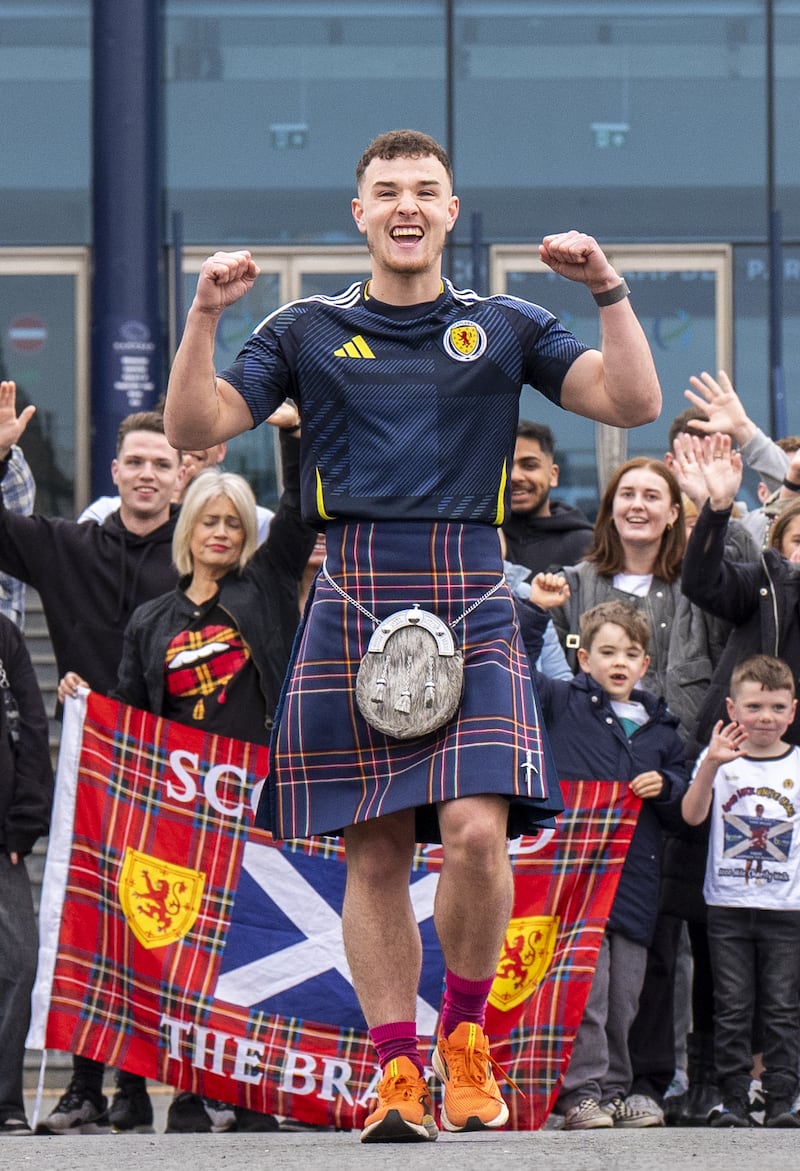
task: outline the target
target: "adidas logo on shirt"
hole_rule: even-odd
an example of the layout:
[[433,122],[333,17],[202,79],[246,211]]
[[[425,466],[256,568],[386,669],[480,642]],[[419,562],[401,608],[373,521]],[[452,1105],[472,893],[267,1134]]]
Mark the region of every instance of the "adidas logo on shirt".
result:
[[340,358],[359,358],[372,359],[376,357],[365,340],[361,335],[356,335],[343,346],[334,351],[334,356]]

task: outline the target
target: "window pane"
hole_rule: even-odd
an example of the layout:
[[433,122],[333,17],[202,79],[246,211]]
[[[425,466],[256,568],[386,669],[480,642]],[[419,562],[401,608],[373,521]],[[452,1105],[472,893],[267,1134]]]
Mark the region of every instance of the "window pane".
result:
[[0,197],[2,201],[2,244],[85,244],[89,242],[90,108],[90,0],[66,0],[60,4],[28,0],[24,3],[0,4],[0,158]]
[[415,0],[392,7],[356,0],[345,4],[299,0],[283,3],[194,3],[166,0],[167,149],[165,153],[170,204],[184,212],[186,242],[251,243],[351,242],[358,237],[350,214],[355,162],[373,136],[395,126],[420,126],[441,139],[445,124],[444,0]]
[[[762,2],[648,3],[525,2],[495,5],[475,0],[456,0],[455,156],[459,190],[468,205],[484,211],[486,235],[496,240],[535,239],[549,232],[578,227],[604,239],[656,239],[749,238],[764,226],[765,136],[765,6]],[[780,46],[781,85],[785,91],[786,146],[792,143],[786,178],[797,203],[796,114],[800,68],[795,27],[793,44]]]
[[75,409],[76,394],[75,379],[75,276],[49,273],[45,275],[0,275],[0,326],[2,330],[2,349],[0,353],[0,378],[16,380],[17,386],[17,410],[33,402],[37,409],[20,443],[36,480],[36,510],[41,513],[71,517],[75,515],[73,483],[76,460]]

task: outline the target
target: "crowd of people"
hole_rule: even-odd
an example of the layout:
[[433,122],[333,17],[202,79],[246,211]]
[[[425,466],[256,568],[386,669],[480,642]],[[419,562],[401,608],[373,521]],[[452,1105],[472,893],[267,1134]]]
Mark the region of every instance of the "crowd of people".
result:
[[[60,701],[85,686],[168,718],[270,746],[270,768],[257,819],[279,839],[341,833],[348,865],[342,921],[346,954],[381,1074],[362,1142],[432,1141],[439,1133],[502,1128],[509,1115],[483,1022],[514,897],[507,839],[559,823],[562,780],[627,782],[641,806],[570,1061],[548,1125],[569,1130],[699,1124],[800,1126],[800,918],[798,737],[800,458],[790,443],[775,444],[750,421],[726,374],[695,376],[663,459],[641,457],[624,462],[605,484],[594,521],[550,496],[559,479],[555,438],[545,425],[517,420],[520,388],[528,382],[564,409],[622,428],[653,421],[662,409],[658,377],[626,285],[593,237],[573,231],[544,238],[539,255],[556,274],[586,286],[600,313],[602,346],[587,348],[544,308],[507,296],[483,298],[457,289],[441,274],[443,247],[460,211],[448,157],[435,140],[411,130],[379,136],[358,161],[353,217],[370,250],[371,277],[336,296],[301,299],[265,319],[227,371],[214,371],[214,337],[221,314],[250,290],[259,273],[249,251],[219,252],[203,263],[163,407],[124,420],[110,473],[119,496],[101,499],[76,521],[43,517],[11,498],[32,407],[17,415],[13,382],[0,383],[0,573],[39,590],[57,661]],[[0,687],[17,701],[20,738],[5,734],[11,706],[0,708],[0,960],[18,1007],[0,1015],[0,1133],[30,1134],[21,1091],[26,1012],[36,955],[24,856],[46,831],[53,789],[44,713],[20,631],[19,593],[0,623]],[[76,1053],[69,1084],[40,1134],[150,1131],[153,1115],[144,1078],[120,1069],[111,1105],[103,1093],[104,1066]],[[440,1025],[432,1056],[421,1051],[414,1017],[422,950],[408,885],[416,843],[441,842],[444,851],[433,919],[446,966]],[[280,428],[284,491],[275,516],[260,515],[247,482],[221,468],[227,440],[263,421]],[[169,1106],[168,1131],[274,1130],[273,1118],[180,1092]],[[744,460],[762,476],[761,508],[744,512],[737,502]],[[690,957],[692,1020],[672,1012],[680,958]],[[444,1090],[438,1125],[425,1075],[429,1058]],[[683,1047],[690,1056],[683,1093],[672,1093]],[[436,655],[426,632],[442,627]]]

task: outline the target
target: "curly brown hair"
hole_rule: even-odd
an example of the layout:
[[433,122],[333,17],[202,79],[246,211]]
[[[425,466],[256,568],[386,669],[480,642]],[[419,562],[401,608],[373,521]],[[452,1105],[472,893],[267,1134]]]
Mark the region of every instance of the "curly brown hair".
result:
[[368,146],[357,163],[356,170],[356,184],[360,187],[366,168],[376,158],[387,160],[398,158],[415,158],[434,157],[444,166],[452,186],[454,177],[451,163],[447,153],[432,137],[422,132],[406,129],[389,131],[375,138]]

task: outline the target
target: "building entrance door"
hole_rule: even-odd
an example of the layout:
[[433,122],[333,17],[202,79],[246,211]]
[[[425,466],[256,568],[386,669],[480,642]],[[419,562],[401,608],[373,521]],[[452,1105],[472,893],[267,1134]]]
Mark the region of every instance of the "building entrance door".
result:
[[[215,362],[217,370],[224,369],[235,357],[244,342],[257,324],[281,305],[293,300],[317,294],[332,294],[369,275],[369,264],[366,249],[271,249],[251,249],[261,273],[251,293],[226,311],[221,317],[216,339]],[[259,503],[274,507],[278,493],[276,466],[277,437],[271,428],[259,428],[230,442],[225,461],[226,468],[244,476],[252,486]],[[190,305],[201,263],[215,249],[193,248],[184,250],[182,304]],[[175,335],[179,337],[180,327],[176,322]]]
[[0,378],[16,381],[18,409],[32,402],[38,410],[25,432],[22,447],[36,479],[36,509],[46,514],[73,517],[85,504],[88,491],[90,442],[88,356],[89,322],[89,262],[87,249],[18,249],[0,249]]
[[[700,246],[656,245],[604,245],[604,250],[617,270],[624,275],[632,291],[632,302],[650,343],[663,391],[664,404],[660,420],[630,432],[600,425],[562,411],[529,388],[523,391],[520,416],[550,425],[557,440],[561,473],[557,495],[591,512],[613,469],[629,457],[643,455],[660,458],[666,450],[668,429],[674,417],[689,405],[683,395],[690,375],[706,370],[714,373],[721,367],[732,374],[732,248],[725,244]],[[600,346],[599,318],[588,292],[580,285],[557,276],[539,260],[536,247],[505,245],[490,249],[490,280],[493,293],[508,293],[533,301],[552,311],[587,344]]]

